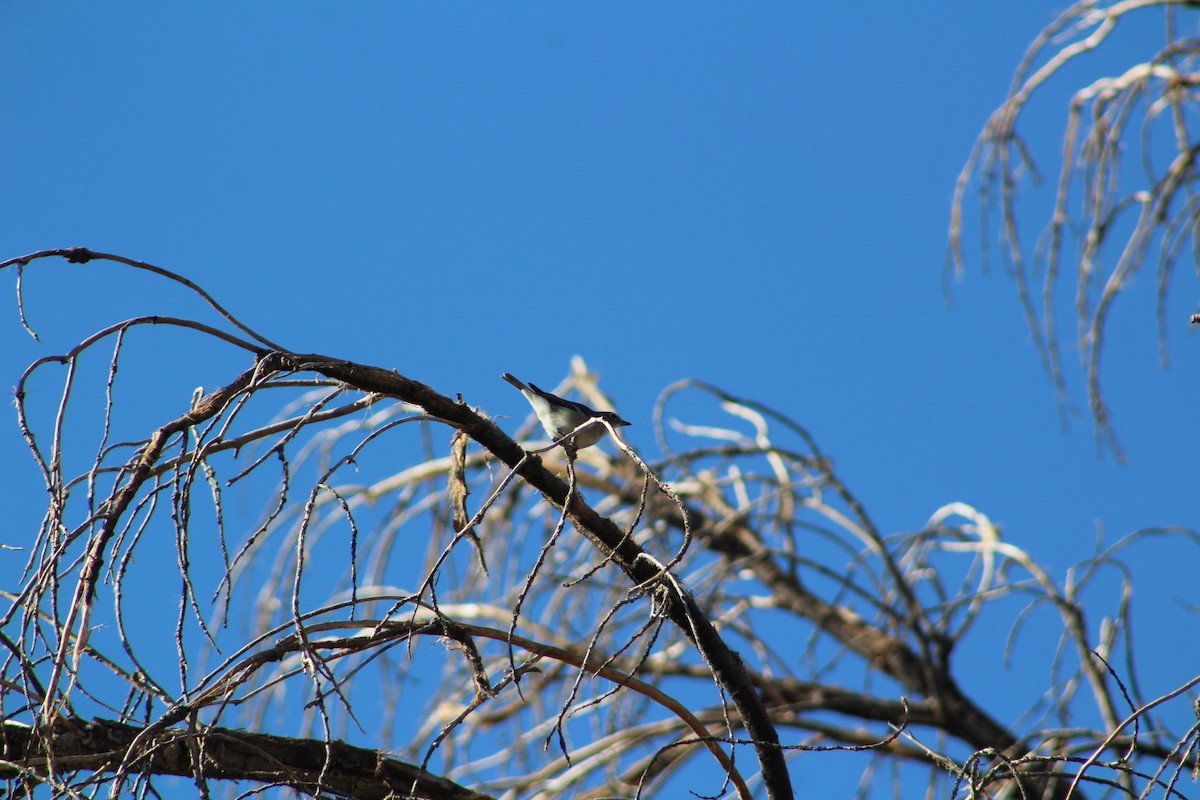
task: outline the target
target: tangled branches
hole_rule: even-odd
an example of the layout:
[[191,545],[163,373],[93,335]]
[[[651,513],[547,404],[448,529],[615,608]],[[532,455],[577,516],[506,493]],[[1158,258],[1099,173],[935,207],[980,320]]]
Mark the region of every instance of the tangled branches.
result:
[[[3,773],[12,791],[147,796],[184,777],[208,795],[214,782],[342,797],[636,797],[683,788],[712,795],[790,797],[792,779],[825,750],[857,751],[872,764],[901,764],[947,795],[1065,797],[1075,782],[1169,795],[1194,754],[1196,731],[1135,724],[1156,707],[1108,665],[1131,650],[1123,606],[1096,639],[1079,593],[1118,560],[1116,551],[1099,554],[1064,588],[977,510],[959,503],[940,508],[920,531],[883,533],[806,430],[773,410],[695,381],[669,386],[658,402],[654,424],[662,457],[648,461],[621,440],[612,454],[593,446],[569,463],[560,449],[521,448],[480,411],[394,371],[281,348],[235,320],[205,293],[214,311],[239,334],[180,317],[142,317],[108,326],[65,354],[35,361],[16,387],[20,425],[48,493],[46,513],[2,622]],[[988,610],[1016,604],[1013,643],[1027,620],[1051,611],[1059,629],[1050,687],[1019,730],[1007,708],[997,717],[964,689],[951,663]],[[181,397],[174,418],[156,426],[120,413],[134,399],[118,377],[132,350],[129,334],[150,325],[192,332],[239,361],[221,387]],[[76,402],[77,383],[101,345],[111,345],[100,410]],[[567,382],[597,408],[610,405],[580,361]],[[150,267],[124,258],[74,250],[33,254],[21,266],[49,256]],[[54,365],[64,368],[57,404],[31,399]]]

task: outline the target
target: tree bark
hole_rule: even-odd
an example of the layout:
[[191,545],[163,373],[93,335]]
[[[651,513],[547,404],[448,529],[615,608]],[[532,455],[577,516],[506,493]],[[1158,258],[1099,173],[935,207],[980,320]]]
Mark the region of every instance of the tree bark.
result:
[[[414,797],[423,800],[493,800],[491,796],[472,791],[449,780],[372,750],[333,742],[270,735],[220,727],[202,727],[191,730],[172,728],[161,731],[136,754],[128,751],[144,728],[115,721],[59,718],[49,738],[28,726],[10,722],[0,725],[0,778],[37,783],[52,770],[56,774],[81,770],[114,774],[123,768],[127,773],[192,777],[198,773],[209,779],[250,781],[289,786],[309,795],[320,793],[359,800],[383,800],[388,797]],[[44,744],[47,737],[52,744],[48,750]]]

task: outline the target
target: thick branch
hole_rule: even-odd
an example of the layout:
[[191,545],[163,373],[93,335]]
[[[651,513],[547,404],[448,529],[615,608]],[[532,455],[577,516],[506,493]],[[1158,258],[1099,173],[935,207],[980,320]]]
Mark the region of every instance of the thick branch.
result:
[[[130,756],[125,769],[142,774],[191,777],[197,773],[195,753],[201,753],[203,774],[208,778],[282,784],[308,794],[324,793],[361,800],[382,800],[388,796],[413,797],[429,800],[492,800],[489,795],[480,794],[441,777],[421,771],[420,767],[387,757],[374,750],[353,747],[345,743],[293,738],[214,727],[194,731],[170,729],[159,732],[145,747],[146,756]],[[60,718],[53,727],[51,752],[45,750],[41,735],[30,727],[11,722],[0,725],[0,779],[38,779],[46,774],[48,761],[57,773],[80,770],[115,773],[143,728],[109,720],[69,720]]]

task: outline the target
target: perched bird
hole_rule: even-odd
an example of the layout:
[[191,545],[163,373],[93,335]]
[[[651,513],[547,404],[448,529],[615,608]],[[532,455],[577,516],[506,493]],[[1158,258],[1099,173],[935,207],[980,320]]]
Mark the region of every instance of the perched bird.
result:
[[583,449],[594,444],[602,438],[606,430],[601,420],[613,426],[631,425],[614,412],[593,410],[584,404],[567,400],[545,391],[531,383],[527,386],[510,373],[503,373],[502,378],[521,391],[532,407],[547,434],[556,442],[589,420],[598,420],[579,431],[567,442],[573,450]]

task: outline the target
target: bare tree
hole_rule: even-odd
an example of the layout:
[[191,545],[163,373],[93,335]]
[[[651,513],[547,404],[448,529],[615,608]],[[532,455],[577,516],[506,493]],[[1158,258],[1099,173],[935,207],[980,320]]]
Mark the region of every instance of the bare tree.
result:
[[[1064,410],[1069,404],[1061,351],[1060,292],[1073,284],[1073,307],[1090,408],[1100,439],[1119,458],[1123,457],[1101,389],[1101,363],[1106,327],[1114,304],[1141,269],[1154,268],[1160,357],[1167,365],[1167,294],[1179,259],[1187,253],[1200,266],[1195,162],[1200,142],[1193,134],[1200,40],[1195,34],[1198,4],[1189,0],[1083,0],[1066,10],[1033,41],[1016,71],[1008,96],[988,121],[958,179],[952,207],[949,260],[961,271],[964,266],[964,208],[972,186],[977,187],[985,255],[989,247],[985,237],[995,218],[999,223],[999,251],[1012,276],[1043,365],[1052,379]],[[1063,75],[1090,54],[1104,53],[1123,26],[1146,25],[1148,16],[1162,25],[1162,44],[1145,52],[1145,59],[1099,77],[1075,90],[1067,110],[1052,209],[1033,237],[1022,236],[1037,206],[1021,204],[1024,181],[1041,181],[1033,148],[1019,130],[1021,119],[1034,113],[1034,98],[1056,82],[1074,80]]]
[[[859,754],[862,794],[887,788],[892,769],[946,797],[1183,796],[1177,782],[1196,766],[1197,726],[1178,728],[1198,678],[1152,700],[1137,682],[1126,594],[1084,607],[1082,594],[1115,573],[1128,591],[1122,553],[1152,533],[1137,534],[1090,559],[1062,581],[1004,538],[983,512],[958,502],[936,510],[922,530],[882,532],[808,431],[781,413],[700,382],[681,382],[664,390],[654,416],[660,456],[648,462],[618,438],[566,460],[562,447],[521,448],[480,410],[391,370],[287,349],[233,318],[203,289],[160,267],[77,248],[36,253],[0,264],[19,276],[49,259],[146,270],[189,287],[212,307],[214,321],[150,315],[115,323],[25,370],[15,390],[20,426],[48,493],[42,529],[15,542],[28,556],[21,584],[5,594],[0,770],[11,794],[154,796],[187,779],[205,797],[217,787],[349,798],[644,797],[678,786],[708,796],[799,797],[792,776],[837,750]],[[999,720],[963,689],[952,658],[986,613],[1009,615],[1011,648],[1038,662],[1019,635],[1031,618],[1058,628],[1043,696],[1022,714],[1008,708]],[[181,392],[171,419],[155,424],[123,411],[142,398],[123,377],[148,355],[131,340],[149,327],[186,332],[229,364],[220,387]],[[610,406],[592,374],[578,361],[560,391],[576,390],[594,407]],[[251,522],[231,508],[248,500],[263,514]],[[1186,547],[1198,543],[1188,531],[1159,531]]]

